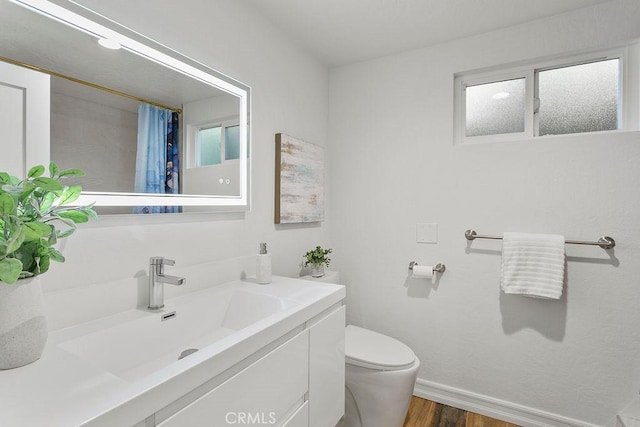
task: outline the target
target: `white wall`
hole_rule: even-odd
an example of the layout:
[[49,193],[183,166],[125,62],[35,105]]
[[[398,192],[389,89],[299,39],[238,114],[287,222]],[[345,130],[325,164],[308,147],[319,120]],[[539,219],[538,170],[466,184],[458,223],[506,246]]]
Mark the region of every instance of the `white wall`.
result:
[[137,113],[116,108],[59,93],[51,93],[51,160],[57,163],[61,169],[74,168],[82,168],[87,176],[66,184],[80,183],[86,191],[108,191],[133,192],[136,162],[137,134]]
[[[330,70],[330,147],[331,205],[329,226],[334,247],[333,268],[339,270],[347,289],[348,321],[397,337],[412,347],[422,362],[419,378],[424,389],[451,391],[463,400],[503,400],[505,407],[545,417],[548,424],[557,423],[612,425],[616,413],[637,394],[640,387],[640,261],[640,199],[636,185],[640,180],[640,132],[554,137],[511,143],[453,146],[453,73],[584,49],[597,48],[640,36],[640,1],[621,0],[475,37]],[[618,241],[615,251],[607,252],[597,247],[567,246],[568,278],[563,299],[556,302],[500,294],[500,242],[485,240],[468,244],[463,235],[469,227],[487,235],[515,231],[565,234],[568,238],[591,240],[608,233]],[[413,260],[423,264],[446,263],[447,270],[435,286],[419,280],[407,280],[407,265]],[[414,236],[418,222],[438,222],[438,244],[417,244]]]
[[[326,144],[328,109],[328,73],[326,69],[283,37],[281,33],[239,2],[234,0],[172,2],[167,0],[154,1],[151,8],[148,1],[115,0],[107,2],[87,0],[80,3],[96,8],[109,17],[122,22],[136,30],[252,86],[252,209],[245,214],[210,214],[162,215],[154,217],[103,217],[98,221],[82,227],[61,246],[67,259],[66,264],[55,264],[43,280],[50,306],[50,328],[65,326],[70,322],[136,306],[138,290],[132,285],[129,293],[115,291],[125,288],[108,285],[144,276],[150,256],[158,255],[176,259],[176,268],[207,262],[238,258],[258,253],[259,243],[266,240],[273,255],[273,274],[295,275],[304,252],[318,244],[326,244],[327,233],[325,224],[305,227],[276,228],[273,223],[274,173],[274,139],[277,132],[285,132],[319,144]],[[193,289],[194,284],[187,283],[182,291]],[[85,307],[89,300],[96,305],[92,308]],[[210,25],[213,16],[217,25]],[[168,287],[168,292],[174,292],[174,287]]]

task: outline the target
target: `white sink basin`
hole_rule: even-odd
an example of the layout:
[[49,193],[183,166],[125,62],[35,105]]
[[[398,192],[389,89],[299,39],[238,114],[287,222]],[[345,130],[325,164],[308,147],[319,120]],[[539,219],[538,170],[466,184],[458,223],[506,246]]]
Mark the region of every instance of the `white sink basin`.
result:
[[[210,265],[194,266],[185,276],[191,281],[185,286],[168,292],[189,292],[165,301],[166,307],[161,313],[132,308],[115,314],[51,331],[42,357],[36,362],[19,369],[0,371],[0,426],[41,426],[45,425],[106,427],[137,424],[148,414],[161,413],[166,415],[187,401],[181,399],[224,381],[231,375],[251,366],[266,355],[289,342],[310,326],[307,322],[343,304],[345,288],[338,285],[274,276],[271,285],[257,285],[249,279],[217,283]],[[180,354],[192,348],[199,350],[179,360]],[[173,313],[177,314],[169,320],[161,321],[161,317]],[[130,289],[135,294],[137,281],[132,279]],[[108,294],[103,298],[115,297]]]
[[256,289],[238,282],[233,286],[218,286],[208,290],[190,294],[167,301],[164,309],[160,313],[136,310],[112,317],[106,327],[102,326],[95,331],[59,343],[58,347],[80,358],[125,380],[134,381],[176,362],[185,350],[201,349],[274,315],[282,312],[293,304],[285,298],[261,293]]

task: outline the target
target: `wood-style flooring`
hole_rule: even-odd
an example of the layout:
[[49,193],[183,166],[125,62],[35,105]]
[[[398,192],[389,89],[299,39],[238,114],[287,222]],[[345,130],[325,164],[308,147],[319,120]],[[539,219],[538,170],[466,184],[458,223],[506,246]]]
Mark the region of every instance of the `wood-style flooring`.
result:
[[520,427],[515,424],[506,422],[462,410],[423,399],[413,396],[405,422],[404,427]]

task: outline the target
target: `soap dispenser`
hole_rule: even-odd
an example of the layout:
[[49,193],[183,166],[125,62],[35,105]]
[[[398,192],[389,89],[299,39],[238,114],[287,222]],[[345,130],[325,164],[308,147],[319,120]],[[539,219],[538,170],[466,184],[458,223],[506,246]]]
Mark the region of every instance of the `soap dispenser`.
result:
[[271,283],[272,277],[271,258],[271,254],[267,253],[267,243],[260,243],[260,252],[257,257],[256,272],[256,283],[261,284],[267,284]]

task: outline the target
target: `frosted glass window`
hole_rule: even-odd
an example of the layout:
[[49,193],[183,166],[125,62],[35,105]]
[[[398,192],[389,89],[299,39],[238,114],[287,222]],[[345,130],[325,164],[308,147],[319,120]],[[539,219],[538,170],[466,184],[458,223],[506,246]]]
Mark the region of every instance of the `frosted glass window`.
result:
[[239,126],[230,126],[225,128],[225,159],[227,160],[240,158],[240,137]]
[[545,135],[575,133],[611,130],[618,129],[619,85],[619,59],[608,60],[542,71],[538,71],[538,96],[540,100],[539,113],[539,135]]
[[222,133],[222,127],[212,127],[212,128],[199,129],[197,139],[197,166],[204,166],[220,164],[221,162],[221,154],[220,145]]
[[525,78],[519,78],[510,80],[467,86],[465,90],[466,96],[466,137],[502,134],[517,133],[524,132],[525,124]]

